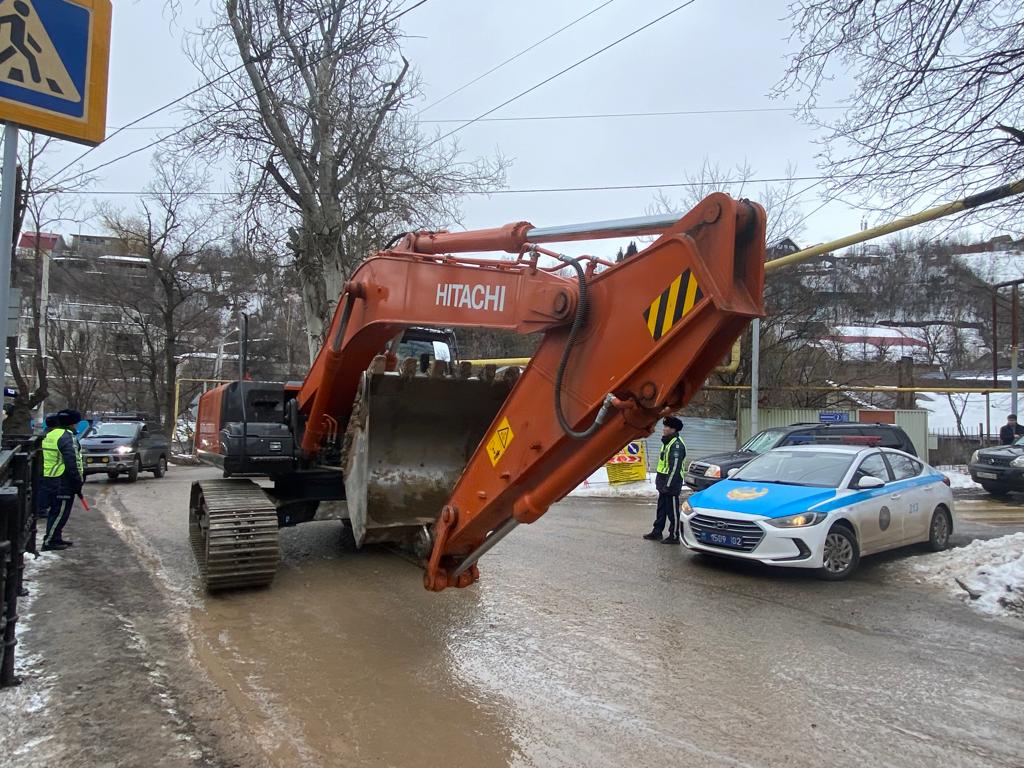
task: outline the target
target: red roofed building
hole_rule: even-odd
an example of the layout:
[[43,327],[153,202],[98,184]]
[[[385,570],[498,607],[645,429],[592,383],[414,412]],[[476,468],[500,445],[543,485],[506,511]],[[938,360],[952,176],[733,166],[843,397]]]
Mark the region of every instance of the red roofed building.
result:
[[65,244],[63,238],[60,234],[31,232],[23,232],[19,240],[18,248],[29,250],[34,252],[37,247],[37,242],[40,250],[49,254],[55,251],[59,252],[65,250]]

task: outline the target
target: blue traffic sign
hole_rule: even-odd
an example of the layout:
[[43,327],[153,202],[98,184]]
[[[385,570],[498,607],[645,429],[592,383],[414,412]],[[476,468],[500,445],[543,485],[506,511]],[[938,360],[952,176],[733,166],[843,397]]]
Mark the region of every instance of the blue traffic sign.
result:
[[849,422],[849,414],[845,412],[819,412],[819,422],[824,423],[840,423]]
[[105,130],[107,71],[109,56],[110,0],[0,0],[0,120],[72,140],[95,144],[102,140]]

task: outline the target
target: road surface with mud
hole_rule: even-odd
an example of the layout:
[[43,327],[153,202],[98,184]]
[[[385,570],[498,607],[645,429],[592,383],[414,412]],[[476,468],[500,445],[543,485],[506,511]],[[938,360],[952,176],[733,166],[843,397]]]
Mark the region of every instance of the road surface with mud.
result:
[[[137,484],[91,480],[85,488],[100,516],[77,515],[68,531],[88,525],[113,527],[111,538],[138,570],[120,598],[113,583],[103,601],[145,601],[161,622],[175,626],[187,648],[155,642],[143,664],[165,673],[169,657],[191,669],[163,676],[178,719],[166,726],[181,731],[182,765],[252,765],[246,747],[276,766],[821,766],[1024,766],[1024,628],[1019,621],[983,618],[944,592],[915,583],[906,559],[921,553],[907,550],[866,559],[852,581],[823,583],[804,573],[705,561],[682,549],[640,540],[654,514],[651,503],[586,499],[561,503],[533,526],[523,526],[481,561],[482,580],[473,588],[434,594],[423,591],[419,567],[383,549],[346,556],[338,550],[338,523],[313,523],[282,532],[284,562],[273,588],[219,597],[201,595],[188,546],[186,512],[189,483],[215,474],[208,469],[175,467],[160,481],[145,476]],[[993,536],[1021,529],[1024,516],[976,495],[962,500],[967,536]],[[101,553],[76,548],[74,557],[102,569]],[[210,728],[203,719],[212,708],[221,714]],[[118,765],[142,765],[129,754]],[[61,586],[44,583],[47,596]]]

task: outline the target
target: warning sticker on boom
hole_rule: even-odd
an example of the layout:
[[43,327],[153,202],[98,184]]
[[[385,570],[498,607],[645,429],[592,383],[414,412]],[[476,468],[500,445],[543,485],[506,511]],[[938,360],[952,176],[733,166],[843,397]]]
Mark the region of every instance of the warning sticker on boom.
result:
[[663,336],[701,301],[704,295],[697,282],[697,278],[688,268],[672,282],[652,303],[642,314],[653,339],[657,341]]
[[498,462],[503,456],[514,437],[508,418],[504,417],[496,429],[487,442],[486,449],[492,465],[496,466]]

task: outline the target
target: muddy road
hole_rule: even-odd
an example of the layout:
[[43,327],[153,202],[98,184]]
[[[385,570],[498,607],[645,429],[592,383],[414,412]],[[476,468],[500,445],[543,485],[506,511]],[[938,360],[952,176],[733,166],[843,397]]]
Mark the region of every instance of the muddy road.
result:
[[[482,580],[475,588],[432,595],[422,589],[420,568],[384,550],[345,555],[337,548],[338,523],[315,523],[282,532],[284,561],[273,588],[213,598],[200,594],[188,545],[185,513],[190,481],[214,474],[208,469],[175,467],[162,481],[145,478],[133,485],[91,479],[86,492],[151,574],[170,612],[186,626],[196,661],[234,707],[252,742],[278,766],[594,766],[649,765],[770,766],[957,765],[1016,766],[1024,765],[1024,635],[1020,623],[985,618],[907,575],[907,551],[867,559],[852,581],[830,585],[798,572],[707,562],[680,549],[641,540],[654,510],[644,502],[583,500],[561,503],[534,526],[523,526],[481,561]],[[1008,514],[979,495],[960,507],[970,518],[962,529],[972,537],[999,535],[1021,527],[1021,509]]]

